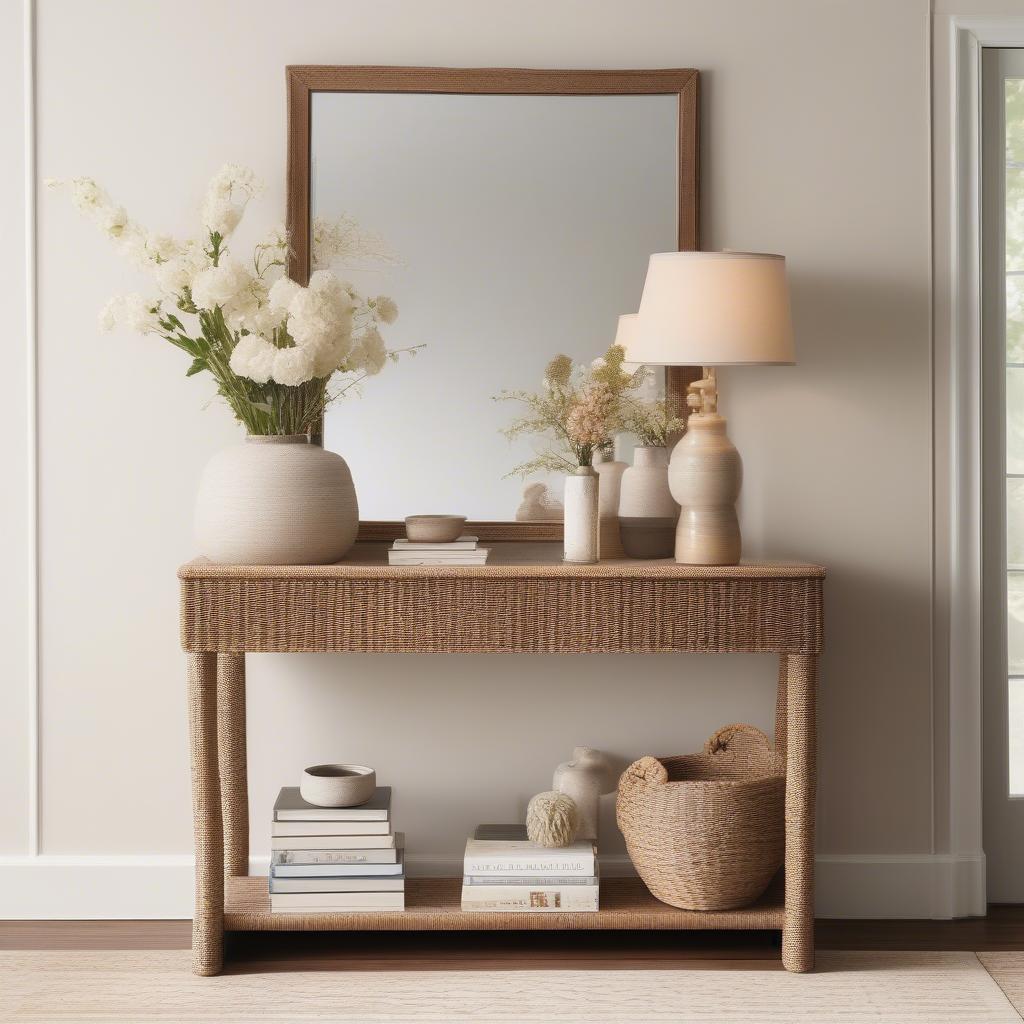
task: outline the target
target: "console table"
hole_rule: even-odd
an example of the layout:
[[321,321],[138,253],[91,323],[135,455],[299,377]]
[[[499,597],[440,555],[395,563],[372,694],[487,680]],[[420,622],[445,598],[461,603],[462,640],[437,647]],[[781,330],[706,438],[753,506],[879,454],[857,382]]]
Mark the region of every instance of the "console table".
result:
[[[222,970],[224,930],[779,929],[782,933],[782,961],[789,971],[813,969],[813,890],[816,669],[822,642],[822,566],[763,562],[723,568],[687,566],[668,561],[607,561],[588,566],[564,565],[558,543],[492,542],[491,564],[479,567],[388,567],[385,543],[359,543],[342,563],[312,567],[228,566],[196,560],[181,567],[181,640],[189,655],[188,690],[196,864],[192,960],[196,974],[213,975]],[[266,877],[249,877],[244,652],[644,653],[671,652],[771,652],[779,655],[775,742],[786,760],[786,845],[784,870],[768,892],[752,907],[720,912],[684,911],[657,901],[637,879],[601,879],[601,909],[595,913],[461,913],[459,879],[408,879],[405,912],[271,914]]]

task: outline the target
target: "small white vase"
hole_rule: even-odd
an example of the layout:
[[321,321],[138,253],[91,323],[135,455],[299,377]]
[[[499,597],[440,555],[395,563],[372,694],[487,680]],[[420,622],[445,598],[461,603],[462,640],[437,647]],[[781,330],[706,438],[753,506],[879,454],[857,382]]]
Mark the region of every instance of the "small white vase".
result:
[[244,565],[299,565],[332,563],[342,558],[354,542],[358,528],[358,505],[349,467],[341,457],[309,442],[305,435],[249,436],[244,443],[219,452],[208,462],[201,479],[195,505],[195,532],[200,552],[213,562]]
[[675,447],[670,460],[669,481],[672,494],[682,507],[676,533],[675,556],[677,562],[701,565],[736,565],[741,556],[741,535],[735,507],[742,481],[742,466],[739,454],[726,435],[726,420],[717,414],[691,414],[684,436]]
[[624,473],[628,467],[625,462],[615,460],[605,451],[595,453],[594,466],[599,478],[599,514],[600,518],[599,557],[603,559],[623,558],[625,554],[620,533],[619,508],[621,482]]
[[591,466],[581,466],[573,473],[566,476],[564,498],[564,561],[579,563],[593,563],[598,561],[599,551],[599,508],[598,503],[599,477]]
[[679,507],[672,496],[668,481],[669,451],[664,447],[640,446],[635,449],[633,465],[624,472],[621,483],[619,507],[619,518],[622,542],[626,555],[632,558],[665,558],[672,557]]

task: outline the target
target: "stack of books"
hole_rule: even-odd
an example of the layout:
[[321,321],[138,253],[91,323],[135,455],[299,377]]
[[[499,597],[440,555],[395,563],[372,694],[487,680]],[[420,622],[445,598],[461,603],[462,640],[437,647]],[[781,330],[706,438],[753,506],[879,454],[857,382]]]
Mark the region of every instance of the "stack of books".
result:
[[571,912],[596,912],[599,908],[599,882],[595,843],[591,840],[581,840],[560,848],[547,848],[526,840],[525,826],[511,825],[480,825],[466,845],[461,905],[462,911]]
[[403,538],[396,539],[388,553],[390,565],[485,565],[490,549],[478,547],[478,537],[465,535],[454,541],[442,543],[419,542]]
[[404,836],[393,832],[390,811],[391,787],[379,787],[368,802],[355,807],[339,808],[319,807],[303,800],[297,787],[283,787],[275,804],[271,843],[270,900],[273,913],[300,913],[405,910]]

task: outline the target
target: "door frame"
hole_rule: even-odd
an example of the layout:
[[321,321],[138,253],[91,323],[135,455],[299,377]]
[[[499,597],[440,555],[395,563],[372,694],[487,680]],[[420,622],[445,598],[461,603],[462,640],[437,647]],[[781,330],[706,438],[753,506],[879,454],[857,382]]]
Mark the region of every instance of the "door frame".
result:
[[[944,98],[936,84],[934,112],[934,295],[933,352],[935,487],[933,629],[934,680],[933,721],[935,732],[934,783],[934,846],[950,854],[957,863],[948,895],[950,917],[983,915],[987,912],[982,810],[984,791],[982,728],[982,472],[981,449],[982,404],[981,213],[981,58],[984,47],[1024,47],[1024,17],[985,18],[952,16],[948,20],[948,62],[943,66],[950,90]],[[949,120],[943,124],[941,114],[948,98]],[[948,203],[943,210],[942,191],[948,190]]]

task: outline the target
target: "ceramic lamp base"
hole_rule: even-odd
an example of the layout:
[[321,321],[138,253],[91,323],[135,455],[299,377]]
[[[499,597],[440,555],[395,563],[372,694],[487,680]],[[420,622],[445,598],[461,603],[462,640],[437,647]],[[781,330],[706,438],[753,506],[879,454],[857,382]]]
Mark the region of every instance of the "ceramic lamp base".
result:
[[715,412],[690,415],[686,432],[673,451],[669,468],[669,483],[672,495],[681,507],[676,533],[675,556],[677,562],[696,565],[733,565],[739,562],[741,554],[741,537],[735,505],[741,487],[742,467],[739,454],[726,435],[726,420]]

